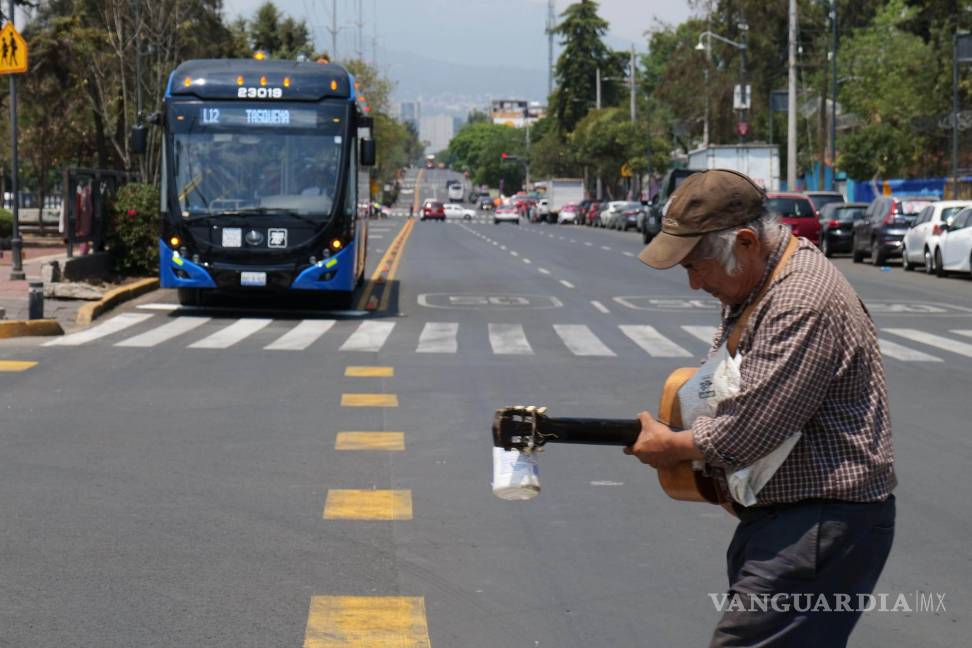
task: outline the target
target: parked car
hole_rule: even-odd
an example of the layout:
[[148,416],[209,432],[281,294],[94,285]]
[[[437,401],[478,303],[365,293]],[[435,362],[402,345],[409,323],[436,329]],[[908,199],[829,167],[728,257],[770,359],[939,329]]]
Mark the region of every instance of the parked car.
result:
[[536,218],[538,220],[544,220],[549,213],[549,200],[545,198],[540,198],[537,203]]
[[926,197],[900,197],[883,195],[877,197],[869,204],[864,218],[854,224],[853,253],[854,262],[860,263],[868,255],[872,263],[879,266],[884,264],[888,259],[901,257],[904,235],[915,220],[919,212],[934,201]]
[[443,203],[438,201],[427,201],[423,210],[420,220],[439,220],[443,222],[446,220],[446,215]]
[[612,229],[615,227],[614,220],[620,217],[622,210],[628,203],[628,201],[609,201],[600,213],[598,221],[599,226]]
[[511,222],[519,225],[520,215],[515,205],[502,205],[497,207],[494,213],[493,220],[494,224],[498,225],[502,222]]
[[475,211],[471,209],[466,208],[461,205],[453,203],[444,204],[444,211],[447,218],[453,218],[467,220],[471,220],[475,215]]
[[491,211],[494,207],[494,203],[492,198],[487,195],[479,197],[478,205],[479,209],[483,211]]
[[833,203],[845,203],[845,198],[840,192],[832,191],[806,191],[805,193],[810,199],[820,217],[824,206]]
[[662,180],[658,191],[651,199],[643,217],[641,231],[644,244],[650,243],[652,238],[660,232],[665,209],[672,195],[685,179],[699,171],[692,169],[671,169],[665,175]]
[[562,207],[557,217],[557,223],[560,224],[567,223],[576,224],[578,220],[580,209],[579,205],[571,204],[567,204]]
[[643,205],[639,202],[627,202],[623,207],[620,215],[614,221],[615,228],[624,231],[631,229],[638,229],[639,222],[643,220]]
[[939,237],[935,260],[935,273],[940,277],[946,276],[950,272],[967,272],[972,279],[972,206],[963,209],[953,217],[951,224],[947,225]]
[[912,226],[906,232],[903,239],[902,262],[905,270],[912,270],[918,265],[923,265],[925,272],[934,273],[936,269],[935,261],[940,237],[952,220],[963,208],[972,206],[972,201],[938,201],[926,207],[920,212]]
[[594,225],[595,217],[599,216],[601,209],[601,203],[592,200],[584,215],[583,224],[590,226]]
[[794,235],[806,238],[816,245],[820,244],[821,225],[812,202],[806,195],[798,193],[768,193],[766,202],[767,210],[778,214],[783,224],[789,226]]
[[851,253],[853,245],[853,227],[855,222],[863,218],[867,208],[868,203],[856,203],[830,202],[822,207],[819,220],[821,225],[821,240],[820,247],[825,256],[829,257],[836,253]]

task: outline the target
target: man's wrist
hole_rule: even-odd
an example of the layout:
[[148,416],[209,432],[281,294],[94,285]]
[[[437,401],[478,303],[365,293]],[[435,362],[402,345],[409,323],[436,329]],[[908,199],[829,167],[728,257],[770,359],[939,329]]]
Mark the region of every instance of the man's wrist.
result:
[[688,431],[673,433],[672,441],[675,452],[681,460],[687,461],[692,460],[700,460],[704,459],[704,455],[695,444],[694,435],[691,430],[686,430]]

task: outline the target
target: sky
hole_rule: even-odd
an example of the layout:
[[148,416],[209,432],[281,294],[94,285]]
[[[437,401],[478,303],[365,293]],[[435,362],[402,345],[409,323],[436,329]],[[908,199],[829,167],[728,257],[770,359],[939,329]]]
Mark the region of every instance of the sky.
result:
[[[510,80],[510,91],[530,100],[545,100],[547,85],[548,40],[544,32],[547,13],[547,0],[273,0],[285,14],[307,21],[318,49],[332,50],[331,9],[337,2],[337,58],[358,53],[357,11],[360,4],[363,41],[359,47],[366,61],[376,61],[383,73],[396,82],[395,99],[402,100],[436,97],[438,102],[447,102],[449,95],[468,96],[477,85],[483,96],[503,94],[503,79]],[[693,15],[688,0],[599,0],[599,15],[610,23],[607,43],[611,48],[645,50],[647,39],[642,33],[662,23],[677,24]],[[264,0],[223,0],[226,17],[251,17]],[[555,0],[557,16],[570,4],[570,0]]]

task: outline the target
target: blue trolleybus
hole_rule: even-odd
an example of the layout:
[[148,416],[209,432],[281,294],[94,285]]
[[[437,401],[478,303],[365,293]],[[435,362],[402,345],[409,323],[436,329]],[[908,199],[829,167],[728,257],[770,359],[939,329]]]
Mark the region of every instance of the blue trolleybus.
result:
[[210,292],[238,293],[308,291],[328,296],[330,304],[351,307],[355,289],[364,277],[368,211],[370,204],[368,166],[374,165],[375,147],[371,137],[372,121],[357,106],[353,77],[339,65],[304,62],[256,60],[196,60],[182,63],[170,76],[164,102],[162,162],[162,230],[160,244],[160,275],[162,287],[177,289],[181,305],[199,305]]

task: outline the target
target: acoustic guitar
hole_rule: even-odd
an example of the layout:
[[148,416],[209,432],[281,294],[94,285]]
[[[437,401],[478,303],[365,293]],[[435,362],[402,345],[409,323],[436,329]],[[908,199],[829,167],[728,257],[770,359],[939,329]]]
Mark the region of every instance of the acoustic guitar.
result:
[[[635,419],[552,418],[546,415],[546,408],[517,406],[498,409],[495,414],[492,429],[494,445],[509,450],[532,450],[550,443],[625,446],[633,445],[641,432],[641,422]],[[659,481],[664,492],[672,498],[683,501],[704,502],[723,506],[732,514],[729,494],[711,474],[708,468],[698,462],[686,461],[658,470]],[[682,431],[683,425],[677,391],[696,373],[697,368],[679,368],[668,377],[664,385],[656,418],[674,430]]]

